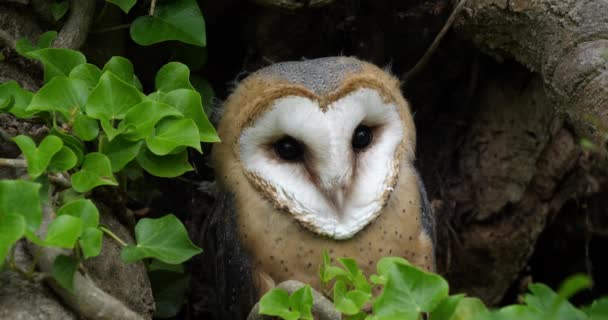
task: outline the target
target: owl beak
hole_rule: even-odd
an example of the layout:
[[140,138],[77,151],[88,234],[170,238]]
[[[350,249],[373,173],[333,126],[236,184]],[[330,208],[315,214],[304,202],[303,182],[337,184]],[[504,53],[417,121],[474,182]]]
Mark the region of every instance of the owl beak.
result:
[[330,190],[331,194],[331,199],[337,209],[342,209],[344,205],[345,199],[345,187],[341,186],[337,186],[334,190]]

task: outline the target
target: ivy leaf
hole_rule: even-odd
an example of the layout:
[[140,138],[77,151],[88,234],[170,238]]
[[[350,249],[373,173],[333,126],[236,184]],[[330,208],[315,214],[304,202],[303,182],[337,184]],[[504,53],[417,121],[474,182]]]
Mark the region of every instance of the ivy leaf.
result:
[[200,76],[196,75],[192,75],[190,80],[192,85],[201,96],[204,112],[207,115],[211,114],[212,110],[213,100],[215,96],[215,93],[211,85],[208,80]]
[[86,192],[100,185],[118,185],[112,173],[110,161],[104,154],[97,152],[86,154],[81,170],[73,175],[72,176],[72,185],[75,190],[79,192]]
[[34,93],[24,89],[15,81],[11,81],[4,83],[0,84],[0,100],[4,100],[9,103],[1,109],[8,109],[9,112],[16,116],[20,118],[28,118],[34,115],[36,112],[30,112],[26,111],[26,109],[30,103],[34,94]]
[[116,137],[124,132],[128,129],[124,122],[120,122],[117,127],[114,126],[113,121],[105,118],[101,118],[103,119],[100,119],[100,123],[103,130],[106,134],[108,141],[113,141]]
[[177,40],[186,43],[203,47],[206,45],[205,26],[205,22],[196,0],[177,0],[169,2],[162,2],[158,3],[153,16],[140,16],[131,24],[130,31],[131,38],[139,45],[149,45],[168,40]]
[[104,138],[107,141],[103,141],[102,146],[100,151],[108,157],[111,163],[112,171],[117,172],[121,170],[130,162],[137,157],[141,149],[142,143],[143,145],[143,140],[135,141],[130,141],[125,139],[121,136],[120,136],[111,141],[108,141]]
[[99,126],[98,121],[94,119],[87,116],[83,114],[78,114],[74,120],[73,128],[72,129],[75,135],[84,141],[89,141],[93,140],[98,137],[99,131]]
[[434,310],[444,298],[448,296],[448,284],[444,279],[437,275],[424,272],[406,262],[402,259],[388,258],[382,258],[377,265],[378,274],[386,276],[386,283],[381,294],[373,303],[373,312],[378,316],[388,316],[389,318],[398,315],[406,319],[414,315],[412,319],[416,319],[418,314],[422,312],[430,312]]
[[63,1],[56,2],[51,5],[51,11],[52,15],[55,20],[56,21],[60,20],[67,12],[69,8],[69,4],[67,0],[63,0]]
[[121,254],[122,259],[127,262],[134,262],[148,257],[152,257],[167,263],[174,264],[180,264],[203,251],[193,244],[188,237],[187,231],[181,222],[172,214],[168,214],[161,218],[155,219],[146,218],[139,220],[135,228],[136,245],[130,245],[124,248]]
[[313,304],[313,299],[312,292],[310,286],[306,285],[293,292],[289,298],[289,302],[292,310],[299,313],[299,319],[308,320],[313,320],[311,309]]
[[97,208],[94,203],[90,200],[86,199],[81,199],[72,201],[62,206],[57,212],[57,216],[68,215],[82,219],[82,225],[83,229],[88,228],[96,228],[99,223],[99,213]]
[[138,164],[149,173],[159,177],[170,178],[179,176],[193,169],[188,160],[187,149],[177,154],[173,154],[164,156],[157,156],[145,148],[136,158]]
[[24,218],[26,225],[26,235],[33,236],[38,229],[41,223],[42,215],[39,192],[42,184],[21,180],[0,180],[0,215],[7,214],[19,214]]
[[157,90],[163,92],[169,92],[178,89],[186,89],[195,90],[190,83],[189,76],[190,78],[190,71],[187,66],[179,62],[170,62],[165,65],[157,72],[155,80],[155,85]]
[[7,212],[0,212],[0,267],[4,264],[7,255],[13,245],[25,234],[26,228],[26,222],[23,216],[15,213]]
[[608,319],[608,297],[604,297],[594,301],[591,306],[583,309],[585,313],[589,316],[589,320],[604,320]]
[[88,227],[90,228],[85,228],[79,240],[79,243],[84,255],[85,259],[92,257],[98,256],[100,254],[102,247],[103,234],[102,231],[95,227]]
[[109,71],[105,71],[101,77],[98,84],[93,90],[90,95],[85,108],[87,115],[95,119],[101,120],[105,119],[110,120],[119,119],[123,119],[129,109],[141,101],[141,94],[135,87],[121,80]]
[[53,172],[62,172],[71,169],[77,165],[78,159],[76,155],[69,147],[63,146],[59,151],[59,152],[54,155],[51,160],[48,167],[48,171]]
[[580,291],[591,287],[592,283],[591,279],[587,275],[581,274],[577,274],[567,278],[560,286],[558,291],[558,295],[559,299],[566,300],[570,298]]
[[61,215],[50,222],[44,242],[45,246],[51,246],[70,249],[73,248],[77,240],[80,236],[82,232],[83,226],[82,220],[80,218],[68,215]]
[[99,79],[101,76],[101,71],[98,67],[94,65],[89,63],[85,63],[77,66],[69,73],[69,78],[73,79],[77,79],[83,81],[86,85],[89,90],[95,87],[99,81]]
[[63,143],[61,139],[52,135],[45,137],[37,149],[33,140],[28,136],[20,135],[12,139],[18,146],[26,158],[28,167],[27,166],[28,173],[32,178],[36,178],[44,173],[54,155],[62,149]]
[[30,112],[49,111],[56,111],[62,114],[66,120],[72,119],[83,110],[89,94],[89,91],[85,82],[78,79],[72,79],[62,76],[55,77],[43,87],[34,95],[30,104],[26,111]]
[[25,38],[17,40],[15,46],[15,50],[20,54],[27,57],[27,53],[40,49],[49,48],[54,40],[58,34],[56,31],[47,31],[39,36],[36,44],[35,45]]
[[70,148],[72,152],[76,155],[77,159],[77,164],[75,165],[80,165],[84,159],[84,144],[79,140],[73,136],[65,133],[61,131],[56,128],[52,128],[50,134],[59,137],[63,142],[64,146]]
[[488,311],[482,301],[476,298],[465,297],[465,296],[461,294],[459,295],[449,296],[441,302],[437,308],[433,311],[432,315],[433,319],[442,320],[462,320],[477,319],[481,316],[487,315]]
[[137,0],[105,0],[118,6],[123,12],[128,13],[129,13],[130,9],[136,4]]
[[44,66],[44,80],[47,84],[53,77],[60,76],[68,76],[72,70],[77,66],[86,63],[86,58],[81,52],[69,49],[51,48],[46,48],[27,52],[27,57],[39,60]]
[[322,263],[319,271],[320,275],[320,278],[323,283],[327,283],[335,278],[346,279],[348,275],[347,271],[339,267],[331,265],[331,261],[327,250],[324,250],[323,253],[323,263]]
[[133,66],[130,60],[119,56],[114,56],[106,63],[102,71],[103,72],[110,71],[114,75],[123,81],[134,86],[140,91],[142,90],[142,86],[139,80],[135,74]]
[[334,285],[334,293],[333,298],[336,309],[344,314],[349,315],[355,315],[359,313],[361,308],[371,297],[371,295],[359,290],[347,291],[346,283],[342,280],[337,280]]
[[146,142],[147,146],[152,153],[162,156],[170,153],[180,146],[186,146],[191,147],[202,153],[197,127],[193,120],[189,119],[164,119],[157,124],[155,134],[152,135],[146,138]]
[[181,117],[182,113],[175,108],[167,104],[151,100],[147,100],[138,104],[129,110],[125,116],[124,124],[130,126],[125,133],[123,138],[134,141],[140,140],[148,136],[154,132],[154,128],[161,119],[171,116]]
[[53,264],[52,273],[53,277],[57,282],[61,286],[73,293],[73,282],[75,273],[78,267],[78,262],[72,258],[68,256],[64,255],[59,255],[55,260]]
[[201,96],[196,91],[185,89],[177,89],[168,93],[162,97],[162,101],[177,108],[184,116],[193,120],[197,126],[199,134],[200,141],[207,142],[220,142],[220,140],[215,129],[208,119],[204,112],[203,106],[201,102]]
[[278,288],[274,288],[268,292],[260,299],[259,306],[259,314],[267,315],[272,316],[276,316],[286,320],[298,320],[300,314],[298,311],[294,311],[290,310],[290,298],[287,291],[283,289]]
[[566,300],[561,298],[550,288],[543,284],[531,284],[529,287],[530,293],[525,295],[524,300],[530,310],[543,316],[543,318],[559,320],[582,320],[587,318],[584,313],[576,308]]

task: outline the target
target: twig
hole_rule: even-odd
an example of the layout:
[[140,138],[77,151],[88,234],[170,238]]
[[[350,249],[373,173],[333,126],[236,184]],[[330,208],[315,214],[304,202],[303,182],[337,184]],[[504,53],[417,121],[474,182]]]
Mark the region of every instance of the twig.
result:
[[48,179],[49,177],[49,181],[56,185],[60,186],[64,188],[71,188],[72,186],[70,180],[65,176],[61,174],[49,174]]
[[456,18],[468,0],[461,0],[454,9],[448,18],[446,22],[425,53],[412,69],[409,70],[403,77],[403,83],[404,85],[419,73],[424,68],[439,45],[441,41],[447,32],[451,27]]
[[26,168],[27,164],[26,160],[22,159],[14,159],[4,158],[0,158],[0,167],[5,167],[22,168]]
[[130,27],[130,24],[120,24],[122,25],[118,25],[110,27],[97,29],[90,32],[92,34],[97,34],[115,31],[123,29],[126,29]]
[[155,12],[156,2],[156,0],[151,0],[150,8],[149,12],[149,16],[153,16]]

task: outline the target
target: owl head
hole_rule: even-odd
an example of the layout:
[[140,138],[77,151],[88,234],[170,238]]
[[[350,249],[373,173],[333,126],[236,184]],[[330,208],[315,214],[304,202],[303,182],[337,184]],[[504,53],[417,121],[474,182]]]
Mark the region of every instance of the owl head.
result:
[[247,181],[233,181],[229,183],[249,183],[256,193],[247,197],[260,196],[312,233],[338,240],[350,239],[380,216],[390,198],[400,175],[414,176],[415,129],[408,104],[401,94],[398,80],[378,67],[354,58],[331,57],[318,59],[274,64],[251,75],[240,84],[226,102],[218,131],[223,143],[214,148],[214,158],[220,181],[226,182],[236,172],[242,173]]

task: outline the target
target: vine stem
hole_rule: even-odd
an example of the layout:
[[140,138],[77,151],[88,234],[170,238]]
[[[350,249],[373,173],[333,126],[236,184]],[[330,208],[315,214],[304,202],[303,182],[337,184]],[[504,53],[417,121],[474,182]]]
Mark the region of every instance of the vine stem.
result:
[[4,158],[0,158],[0,167],[4,166],[5,167],[22,168],[26,168],[27,164],[26,160],[22,159],[14,159]]
[[468,0],[460,0],[448,18],[444,25],[422,57],[416,64],[413,68],[408,71],[403,77],[403,83],[406,84],[424,68],[439,45],[441,41],[447,32],[451,27],[455,20],[458,15],[462,10],[467,1]]
[[156,2],[156,0],[151,0],[150,8],[149,12],[149,16],[153,16],[155,12]]
[[125,242],[116,235],[110,230],[104,226],[101,226],[100,224],[99,229],[104,233],[112,238],[122,246],[125,247],[127,246],[127,243]]

